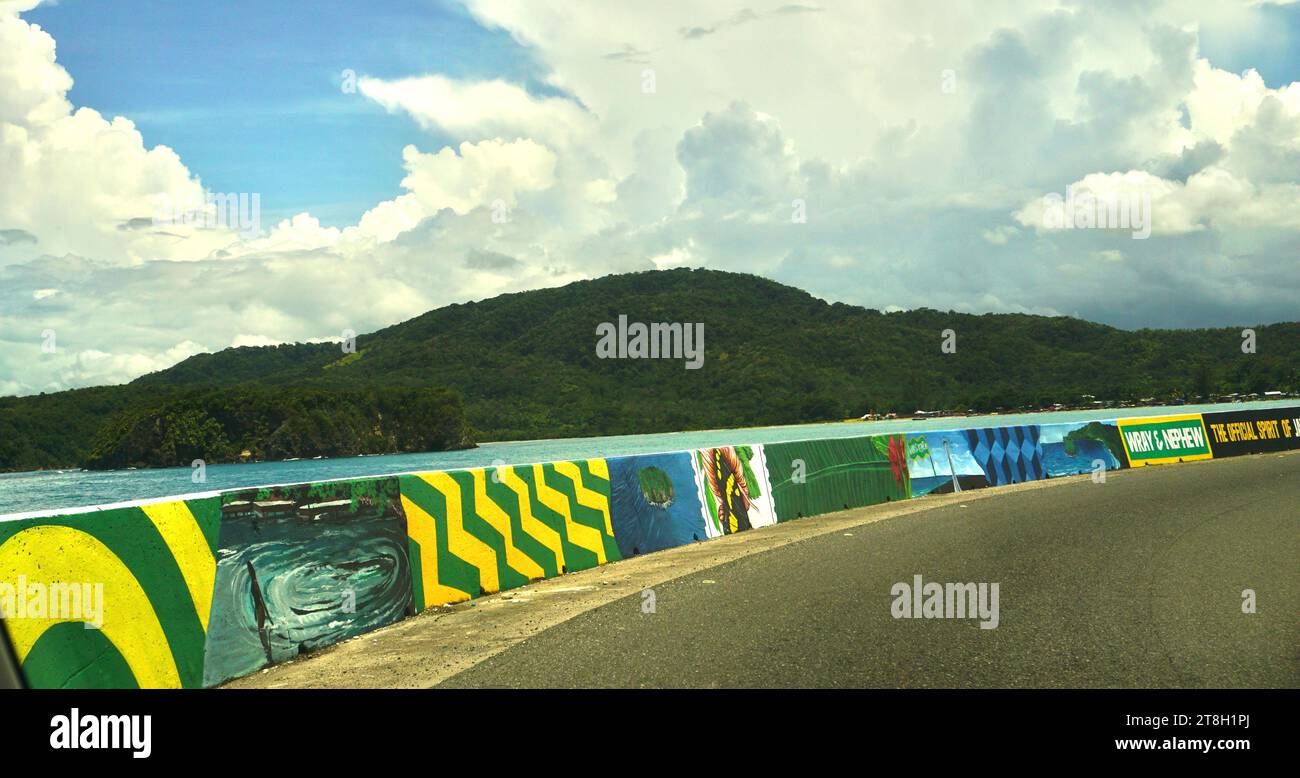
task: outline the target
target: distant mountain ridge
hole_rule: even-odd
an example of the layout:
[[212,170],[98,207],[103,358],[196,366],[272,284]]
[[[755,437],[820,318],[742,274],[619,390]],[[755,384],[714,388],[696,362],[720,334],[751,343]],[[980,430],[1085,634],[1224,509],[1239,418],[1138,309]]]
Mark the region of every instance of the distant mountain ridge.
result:
[[[0,469],[67,466],[84,462],[94,436],[112,414],[165,401],[183,392],[204,392],[233,386],[346,392],[439,387],[449,389],[464,399],[464,414],[480,440],[563,437],[805,422],[938,407],[984,410],[1074,400],[1087,393],[1101,399],[1161,398],[1300,388],[1300,323],[1257,326],[1258,354],[1242,354],[1240,328],[1126,331],[1072,318],[1006,314],[972,315],[921,309],[892,314],[819,299],[798,289],[751,275],[696,268],[617,275],[436,309],[357,339],[357,353],[345,354],[337,343],[234,348],[197,356],[123,386],[78,390],[45,396],[0,399]],[[692,371],[675,359],[599,359],[597,327],[622,315],[635,322],[703,323],[704,364]],[[940,351],[944,329],[956,332],[956,353]]]

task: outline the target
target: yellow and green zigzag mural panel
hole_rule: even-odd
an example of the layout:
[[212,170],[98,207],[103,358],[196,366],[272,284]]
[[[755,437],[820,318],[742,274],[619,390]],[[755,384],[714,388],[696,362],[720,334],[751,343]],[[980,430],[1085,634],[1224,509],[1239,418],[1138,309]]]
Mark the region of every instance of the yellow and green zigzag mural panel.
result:
[[478,596],[522,586],[528,582],[621,559],[612,531],[609,512],[610,492],[608,472],[603,458],[591,460],[419,474],[401,477],[401,493],[411,549],[414,598],[418,609],[464,601]]
[[[35,687],[90,688],[115,687],[168,688],[201,686],[204,646],[216,566],[215,549],[220,521],[219,500],[214,497],[58,516],[0,522],[0,608],[5,612],[4,624],[28,685]],[[98,629],[85,627],[86,620],[95,621],[96,609],[103,622]],[[61,591],[58,597],[49,596],[53,586]]]

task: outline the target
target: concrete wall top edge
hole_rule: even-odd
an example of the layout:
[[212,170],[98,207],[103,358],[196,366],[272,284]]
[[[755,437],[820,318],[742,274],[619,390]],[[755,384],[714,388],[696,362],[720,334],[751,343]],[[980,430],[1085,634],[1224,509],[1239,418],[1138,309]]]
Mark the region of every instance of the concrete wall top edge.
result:
[[209,491],[119,502],[52,510],[24,512],[0,515],[0,522],[16,521],[30,519],[77,515],[126,508],[139,507],[172,502],[198,500],[219,497],[223,492],[219,490]]

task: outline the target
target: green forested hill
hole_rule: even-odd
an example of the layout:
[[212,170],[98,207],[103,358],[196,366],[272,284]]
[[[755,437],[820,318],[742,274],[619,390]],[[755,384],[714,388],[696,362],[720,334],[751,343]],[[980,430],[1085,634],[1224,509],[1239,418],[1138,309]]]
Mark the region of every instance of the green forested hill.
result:
[[[85,460],[93,437],[113,410],[157,403],[176,392],[239,386],[266,389],[344,391],[444,386],[463,396],[465,414],[480,439],[542,438],[812,421],[857,416],[871,410],[909,412],[919,408],[1037,407],[1090,394],[1102,399],[1197,397],[1214,393],[1300,389],[1300,323],[1259,326],[1257,354],[1242,354],[1240,329],[1126,331],[1066,317],[955,314],[923,309],[889,314],[842,304],[829,304],[799,290],[754,276],[705,270],[682,269],[621,275],[438,309],[359,339],[355,355],[333,345],[308,344],[241,348],[196,357],[127,385],[20,399],[0,399],[0,467],[14,467],[6,423],[30,440],[20,467],[66,465]],[[685,370],[681,360],[598,359],[596,327],[621,315],[640,322],[703,322],[706,361],[700,370]],[[940,349],[942,329],[956,331],[957,352],[945,355]]]

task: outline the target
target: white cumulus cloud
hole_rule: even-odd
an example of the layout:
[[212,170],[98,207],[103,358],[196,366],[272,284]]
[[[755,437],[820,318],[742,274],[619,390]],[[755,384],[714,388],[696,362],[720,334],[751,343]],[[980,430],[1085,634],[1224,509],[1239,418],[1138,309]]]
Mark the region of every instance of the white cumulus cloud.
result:
[[[529,84],[428,72],[357,80],[362,96],[429,131],[429,140],[391,150],[404,166],[400,195],[371,206],[355,225],[327,226],[306,209],[246,239],[229,230],[156,225],[152,218],[159,193],[178,200],[203,194],[202,180],[170,148],[150,144],[128,117],[107,117],[68,101],[72,78],[58,62],[53,38],[18,15],[34,2],[0,2],[0,249],[0,392],[32,392],[129,379],[205,349],[337,339],[346,328],[363,334],[442,305],[622,271],[691,265],[760,273],[834,300],[892,309],[919,306],[966,311],[1066,312],[1122,326],[1212,326],[1294,318],[1300,287],[1300,83],[1269,85],[1257,71],[1229,72],[1205,56],[1202,32],[1245,53],[1260,36],[1280,36],[1253,2],[1078,3],[1065,1],[909,3],[822,2],[802,10],[735,0],[634,4],[579,0],[559,4],[466,0],[472,15],[526,47],[538,68]],[[1108,195],[1137,190],[1151,198],[1152,235],[1136,241],[1125,231],[1044,229],[1044,197],[1070,188]],[[58,351],[41,351],[43,331],[57,332]]]

